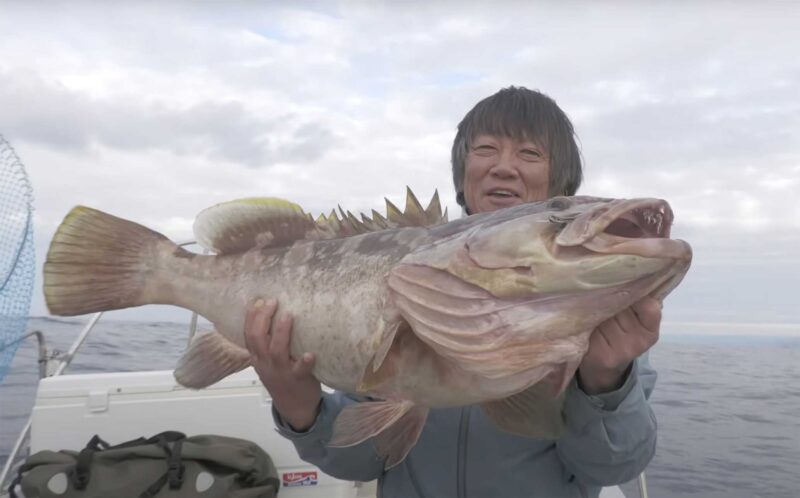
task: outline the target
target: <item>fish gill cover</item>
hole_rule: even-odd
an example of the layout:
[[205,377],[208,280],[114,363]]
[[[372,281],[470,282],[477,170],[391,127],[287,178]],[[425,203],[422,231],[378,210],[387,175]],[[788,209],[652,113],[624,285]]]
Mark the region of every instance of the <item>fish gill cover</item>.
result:
[[4,378],[19,345],[20,339],[26,329],[35,273],[35,263],[33,239],[33,199],[32,190],[23,166],[10,144],[0,134],[0,383]]

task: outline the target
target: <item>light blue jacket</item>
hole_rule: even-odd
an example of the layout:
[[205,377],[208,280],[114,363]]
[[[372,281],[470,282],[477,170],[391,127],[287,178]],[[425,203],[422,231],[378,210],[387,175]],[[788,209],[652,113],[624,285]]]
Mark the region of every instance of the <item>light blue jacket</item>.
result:
[[319,415],[313,426],[305,433],[295,432],[272,410],[279,432],[293,442],[301,458],[337,478],[362,481],[378,480],[378,496],[384,498],[446,497],[469,498],[558,497],[597,497],[602,486],[619,484],[635,478],[646,466],[654,455],[656,443],[656,420],[647,400],[655,384],[656,376],[645,355],[635,361],[627,379],[620,390],[592,397],[582,392],[574,380],[568,388],[566,398],[567,433],[556,442],[515,436],[497,429],[478,406],[431,410],[419,440],[402,463],[386,471],[370,440],[349,448],[329,448],[325,445],[331,438],[333,422],[342,407],[359,400],[345,393],[324,394]]

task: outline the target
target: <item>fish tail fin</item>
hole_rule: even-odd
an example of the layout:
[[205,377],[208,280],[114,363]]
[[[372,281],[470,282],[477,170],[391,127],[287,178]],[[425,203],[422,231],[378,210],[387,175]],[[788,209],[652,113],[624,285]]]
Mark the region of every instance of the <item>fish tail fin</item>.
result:
[[143,226],[88,207],[78,206],[69,212],[53,237],[43,269],[45,299],[51,314],[69,316],[123,308],[159,302],[154,296],[147,296],[148,285],[158,270],[158,256],[166,247],[170,252],[183,251],[164,236]]

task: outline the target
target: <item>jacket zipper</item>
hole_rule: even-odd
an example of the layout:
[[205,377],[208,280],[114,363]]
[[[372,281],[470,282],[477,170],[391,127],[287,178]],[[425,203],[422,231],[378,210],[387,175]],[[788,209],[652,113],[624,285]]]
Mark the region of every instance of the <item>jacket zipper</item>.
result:
[[468,437],[470,413],[470,407],[464,407],[461,411],[457,449],[458,453],[457,458],[457,498],[466,498],[466,462],[468,447]]

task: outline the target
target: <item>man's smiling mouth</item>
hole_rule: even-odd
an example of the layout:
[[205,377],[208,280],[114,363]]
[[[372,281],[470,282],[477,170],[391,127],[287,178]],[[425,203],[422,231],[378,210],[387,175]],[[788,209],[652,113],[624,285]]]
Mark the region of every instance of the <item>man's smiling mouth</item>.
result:
[[493,189],[486,194],[492,197],[505,198],[519,197],[519,195],[512,191],[504,189]]

